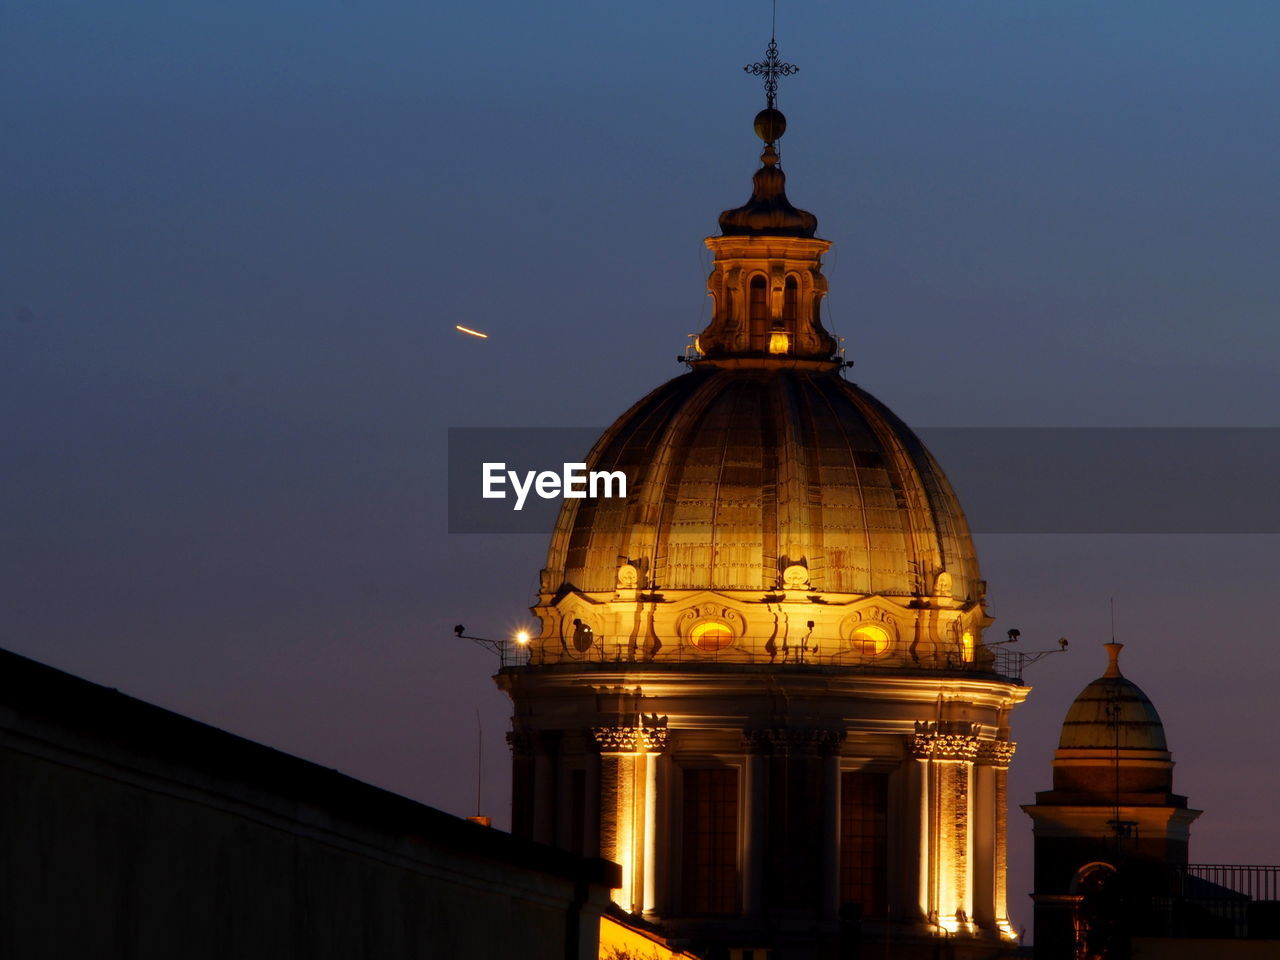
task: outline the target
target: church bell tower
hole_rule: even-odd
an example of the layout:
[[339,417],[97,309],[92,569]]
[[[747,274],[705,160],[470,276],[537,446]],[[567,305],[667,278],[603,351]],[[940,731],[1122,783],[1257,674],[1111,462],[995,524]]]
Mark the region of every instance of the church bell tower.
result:
[[566,500],[552,535],[535,611],[542,627],[519,663],[505,665],[496,680],[513,701],[513,830],[533,839],[623,865],[617,905],[710,957],[785,960],[849,955],[859,945],[879,944],[896,956],[998,956],[1013,940],[1005,889],[1006,774],[1012,755],[1009,712],[1028,695],[1013,665],[985,643],[985,587],[962,509],[939,465],[912,431],[879,401],[845,378],[836,342],[820,322],[825,285],[816,216],[791,205],[777,147],[787,125],[776,104],[777,79],[794,72],[771,40],[765,60],[746,69],[765,79],[766,107],[754,119],[763,150],[748,203],[720,215],[708,287],[715,306],[685,373],[645,395],[604,432],[587,457],[588,469],[625,472],[628,497]]
[[1022,808],[1034,821],[1035,891],[1033,895],[1036,953],[1042,960],[1076,960],[1125,955],[1121,946],[1131,929],[1139,929],[1149,920],[1142,906],[1154,896],[1169,895],[1172,868],[1187,867],[1190,827],[1202,812],[1189,807],[1187,797],[1173,793],[1173,761],[1159,714],[1146,694],[1120,671],[1119,658],[1123,643],[1105,643],[1109,661],[1105,673],[1085,687],[1068,709],[1053,762],[1052,790],[1037,792],[1035,803]]

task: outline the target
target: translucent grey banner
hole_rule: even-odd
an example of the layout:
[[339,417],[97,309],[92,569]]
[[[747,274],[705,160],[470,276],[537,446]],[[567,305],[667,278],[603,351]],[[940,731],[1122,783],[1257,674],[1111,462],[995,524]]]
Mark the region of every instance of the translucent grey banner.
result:
[[[1280,428],[925,428],[916,431],[942,466],[958,494],[973,532],[1032,534],[1280,534]],[[567,482],[571,493],[591,494],[587,472],[564,465],[585,464],[590,448],[603,431],[599,428],[456,428],[449,431],[449,529],[451,533],[551,533]],[[596,495],[616,493],[616,478],[596,478]],[[642,479],[628,476],[628,493]]]

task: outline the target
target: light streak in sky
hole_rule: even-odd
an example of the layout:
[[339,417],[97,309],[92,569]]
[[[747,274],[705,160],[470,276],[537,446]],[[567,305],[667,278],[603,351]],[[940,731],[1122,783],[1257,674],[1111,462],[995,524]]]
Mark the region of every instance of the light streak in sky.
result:
[[488,338],[488,334],[469,328],[460,324],[455,325],[457,330],[466,334],[476,337],[486,339]]

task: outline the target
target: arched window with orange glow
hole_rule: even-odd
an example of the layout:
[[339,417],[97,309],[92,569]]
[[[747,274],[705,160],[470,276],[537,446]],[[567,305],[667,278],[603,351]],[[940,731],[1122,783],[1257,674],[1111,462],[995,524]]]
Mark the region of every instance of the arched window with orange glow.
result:
[[974,661],[975,653],[975,641],[972,631],[965,631],[962,636],[961,641],[961,650],[962,660],[966,663],[970,663]]
[[718,651],[732,645],[735,639],[734,631],[727,625],[718,621],[705,621],[694,625],[689,635],[691,642],[701,650],[712,652]]
[[867,656],[877,656],[883,653],[888,649],[891,639],[888,631],[883,627],[873,624],[865,624],[858,627],[851,636],[851,642],[854,652]]

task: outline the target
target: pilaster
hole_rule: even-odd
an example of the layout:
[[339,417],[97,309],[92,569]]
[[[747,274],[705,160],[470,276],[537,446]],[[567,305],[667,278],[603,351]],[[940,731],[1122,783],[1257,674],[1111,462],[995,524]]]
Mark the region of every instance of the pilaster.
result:
[[657,756],[667,748],[667,717],[639,716],[592,728],[592,737],[599,750],[600,803],[599,826],[601,856],[622,865],[622,886],[613,894],[616,904],[631,913],[653,912],[656,904],[656,865],[658,853],[658,824]]
[[925,762],[922,819],[928,846],[927,858],[922,864],[922,901],[929,921],[952,935],[960,931],[971,932],[973,859],[972,836],[972,770],[979,749],[975,726],[969,722],[940,720],[916,723],[909,747],[911,755]]

